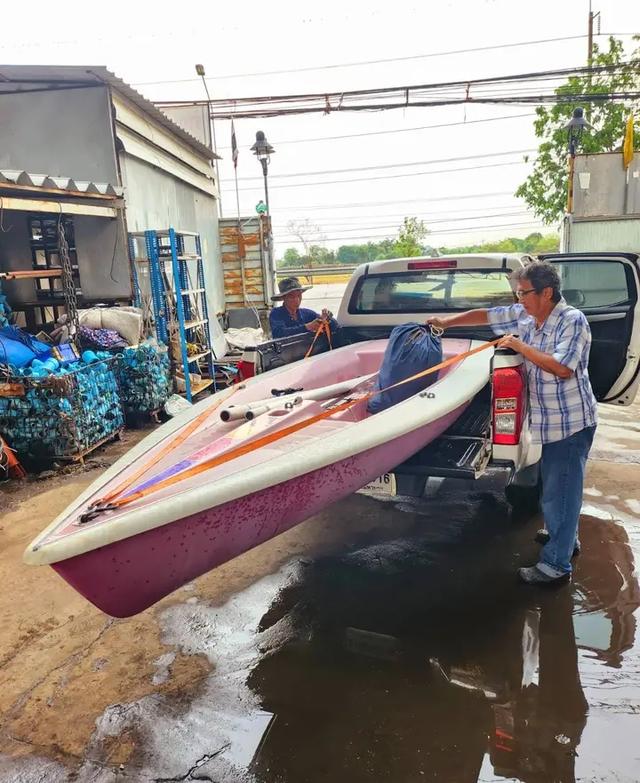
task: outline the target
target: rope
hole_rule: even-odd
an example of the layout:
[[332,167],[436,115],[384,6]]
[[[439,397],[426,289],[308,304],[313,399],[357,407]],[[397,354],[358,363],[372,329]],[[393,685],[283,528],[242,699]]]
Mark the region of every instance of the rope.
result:
[[[153,492],[157,492],[252,452],[264,446],[269,445],[306,428],[337,413],[347,410],[360,402],[367,401],[374,396],[435,373],[450,366],[496,345],[502,337],[452,357],[432,367],[414,374],[383,389],[372,391],[362,396],[348,400],[311,417],[237,447],[225,453],[206,460],[199,464],[188,468],[144,489],[132,492],[126,496],[116,497],[118,493],[114,490],[103,508],[95,508],[96,512],[114,510],[143,498]],[[85,521],[93,516],[93,511],[80,518]],[[91,507],[95,507],[103,501],[96,501]],[[158,460],[154,456],[153,463]]]

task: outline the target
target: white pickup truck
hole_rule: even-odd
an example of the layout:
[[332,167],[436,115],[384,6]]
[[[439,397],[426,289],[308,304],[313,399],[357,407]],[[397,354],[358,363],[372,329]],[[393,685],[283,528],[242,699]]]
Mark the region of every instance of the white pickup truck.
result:
[[[479,479],[490,469],[503,469],[506,475],[505,492],[510,504],[530,509],[538,503],[540,446],[532,443],[528,427],[526,376],[521,356],[511,351],[495,350],[490,379],[459,419],[442,436],[379,480],[380,488],[390,494],[422,496],[428,477]],[[509,273],[537,259],[517,254],[489,254],[424,258],[420,257],[377,261],[357,267],[347,285],[337,315],[344,340],[351,343],[388,336],[392,327],[409,321],[424,322],[428,316],[514,303]],[[640,384],[640,255],[632,253],[584,253],[580,254],[550,254],[539,257],[557,266],[565,300],[586,313],[593,334],[589,370],[594,393],[600,402],[619,405],[630,405]],[[311,339],[307,334],[268,343],[258,349],[258,369],[263,371],[302,357]],[[495,337],[488,327],[448,329],[447,335],[489,340]]]

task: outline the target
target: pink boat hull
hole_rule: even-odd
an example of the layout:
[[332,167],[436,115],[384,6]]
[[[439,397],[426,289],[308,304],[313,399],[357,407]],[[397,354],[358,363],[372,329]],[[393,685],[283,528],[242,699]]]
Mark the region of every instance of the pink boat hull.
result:
[[392,469],[443,433],[459,417],[466,404],[426,426],[369,450],[309,473],[210,509],[56,563],[51,566],[72,586],[98,608],[113,617],[127,617],[139,613],[184,584],[300,523],[332,503],[349,495],[377,476]]

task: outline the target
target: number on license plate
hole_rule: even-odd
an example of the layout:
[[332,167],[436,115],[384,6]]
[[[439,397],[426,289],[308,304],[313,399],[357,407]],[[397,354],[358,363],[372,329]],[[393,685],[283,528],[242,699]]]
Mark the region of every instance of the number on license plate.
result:
[[396,481],[394,473],[385,473],[369,483],[359,491],[362,493],[367,494],[390,495],[388,496],[396,495]]

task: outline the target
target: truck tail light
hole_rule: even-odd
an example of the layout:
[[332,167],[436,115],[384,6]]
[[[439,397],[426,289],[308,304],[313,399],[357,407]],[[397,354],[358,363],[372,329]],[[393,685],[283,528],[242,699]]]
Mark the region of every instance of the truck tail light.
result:
[[426,260],[424,261],[419,261],[409,262],[407,266],[409,270],[442,269],[452,269],[457,268],[457,260]]
[[525,410],[525,397],[526,389],[524,375],[524,365],[519,366],[495,369],[493,375],[493,443],[501,445],[517,445],[519,442]]

